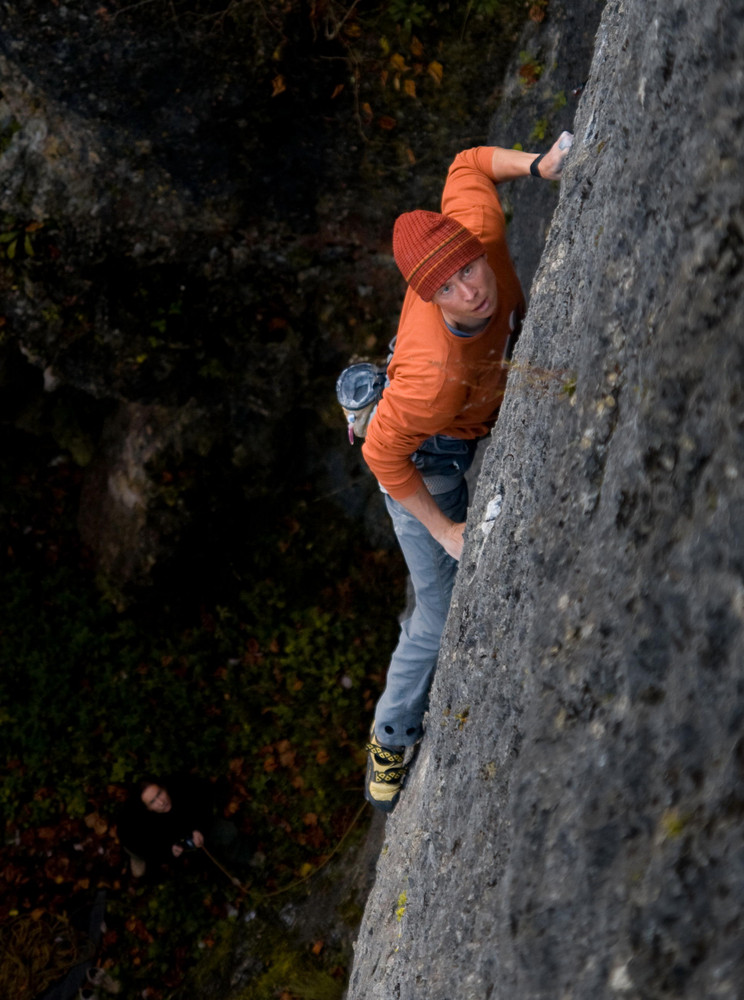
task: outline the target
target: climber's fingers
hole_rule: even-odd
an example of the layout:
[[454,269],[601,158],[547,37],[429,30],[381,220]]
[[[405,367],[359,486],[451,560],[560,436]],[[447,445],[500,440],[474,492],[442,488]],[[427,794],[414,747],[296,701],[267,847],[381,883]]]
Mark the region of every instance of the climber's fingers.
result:
[[564,130],[550,149],[541,159],[539,165],[539,173],[544,179],[555,180],[560,179],[564,166],[574,138],[572,133]]

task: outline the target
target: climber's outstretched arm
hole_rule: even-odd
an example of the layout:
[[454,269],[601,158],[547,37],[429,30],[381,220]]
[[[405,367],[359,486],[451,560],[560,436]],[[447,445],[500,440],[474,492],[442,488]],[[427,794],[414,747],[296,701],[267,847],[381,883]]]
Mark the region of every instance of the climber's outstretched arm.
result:
[[564,131],[547,152],[543,154],[499,147],[493,147],[492,162],[492,178],[497,183],[531,175],[531,165],[536,162],[537,176],[550,180],[559,180],[573,140],[573,134]]

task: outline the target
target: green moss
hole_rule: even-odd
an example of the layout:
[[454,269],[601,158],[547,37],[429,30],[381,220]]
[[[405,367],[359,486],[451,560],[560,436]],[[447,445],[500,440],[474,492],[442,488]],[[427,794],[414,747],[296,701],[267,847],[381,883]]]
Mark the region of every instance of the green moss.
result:
[[575,395],[577,384],[577,379],[575,375],[568,377],[561,387],[561,393],[570,399]]
[[52,412],[51,430],[55,440],[63,450],[67,451],[76,465],[82,468],[89,464],[95,450],[95,444],[90,435],[85,432],[77,418],[74,408],[66,402],[60,401],[54,408]]
[[547,117],[543,117],[536,121],[530,133],[530,140],[540,142],[544,141],[548,131],[549,123]]
[[543,74],[545,68],[538,57],[525,50],[520,53],[520,66],[518,72],[519,77],[523,87],[527,89],[535,85]]
[[13,117],[0,132],[0,155],[2,155],[9,147],[14,136],[21,128],[21,124]]
[[41,314],[44,322],[50,326],[56,326],[61,322],[62,316],[60,308],[55,303],[54,305],[50,305],[43,309]]
[[672,840],[677,839],[682,836],[688,826],[690,820],[689,816],[679,812],[677,809],[670,809],[665,812],[661,820],[661,828],[663,833],[666,838]]
[[277,949],[265,973],[246,989],[239,994],[236,1000],[261,1000],[287,992],[304,1000],[340,1000],[344,991],[344,982],[336,979],[324,970],[310,968],[304,955],[297,951],[284,951]]
[[455,717],[457,720],[459,730],[462,730],[468,719],[470,710],[468,706],[465,706],[460,712],[456,713]]
[[[190,1000],[195,995],[214,995],[218,992],[230,995],[231,1000],[265,1000],[287,993],[302,1000],[340,1000],[344,990],[344,980],[336,975],[340,956],[332,952],[325,956],[322,951],[317,955],[308,947],[292,941],[285,929],[267,921],[259,914],[249,926],[248,936],[240,924],[224,925],[212,941],[210,949],[176,995],[179,1000]],[[225,981],[225,973],[236,965],[236,951],[240,952],[240,963],[245,969],[244,978],[250,978],[250,982],[235,992]]]
[[350,898],[339,906],[337,912],[342,921],[348,926],[355,929],[359,924],[363,916],[363,908],[356,899]]

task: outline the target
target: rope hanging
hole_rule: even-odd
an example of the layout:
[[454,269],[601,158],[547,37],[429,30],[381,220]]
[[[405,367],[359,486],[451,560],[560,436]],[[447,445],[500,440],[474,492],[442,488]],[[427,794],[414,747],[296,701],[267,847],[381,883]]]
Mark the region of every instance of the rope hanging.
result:
[[70,924],[66,917],[37,911],[32,915],[23,915],[0,927],[0,997],[7,997],[16,1000],[33,1000],[70,971],[73,967],[91,956],[90,942],[80,940],[80,934]]
[[[322,863],[318,865],[306,875],[279,889],[258,895],[258,901],[276,896],[293,889],[306,882],[326,866],[341,847],[360,817],[367,804],[363,803],[338,842]],[[250,890],[223,865],[204,845],[201,849],[206,855],[243,894],[248,894]]]

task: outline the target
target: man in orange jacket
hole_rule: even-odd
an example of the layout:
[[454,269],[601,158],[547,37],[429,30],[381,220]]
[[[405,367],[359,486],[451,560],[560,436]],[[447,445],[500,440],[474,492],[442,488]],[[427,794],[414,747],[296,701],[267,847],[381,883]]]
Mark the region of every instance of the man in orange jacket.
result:
[[489,432],[496,419],[505,388],[508,362],[524,311],[524,298],[506,244],[506,223],[495,185],[504,181],[530,176],[558,181],[573,139],[565,132],[544,155],[495,147],[478,147],[459,153],[450,167],[442,196],[442,214],[417,210],[399,216],[394,227],[392,252],[408,285],[388,372],[389,380],[367,432],[362,454],[386,495],[386,503],[412,579],[416,603],[412,616],[402,625],[400,639],[390,663],[385,690],[378,703],[369,742],[365,794],[373,806],[389,813],[395,807],[406,775],[405,750],[418,741],[462,547],[468,498],[464,474],[472,461],[477,441]]

